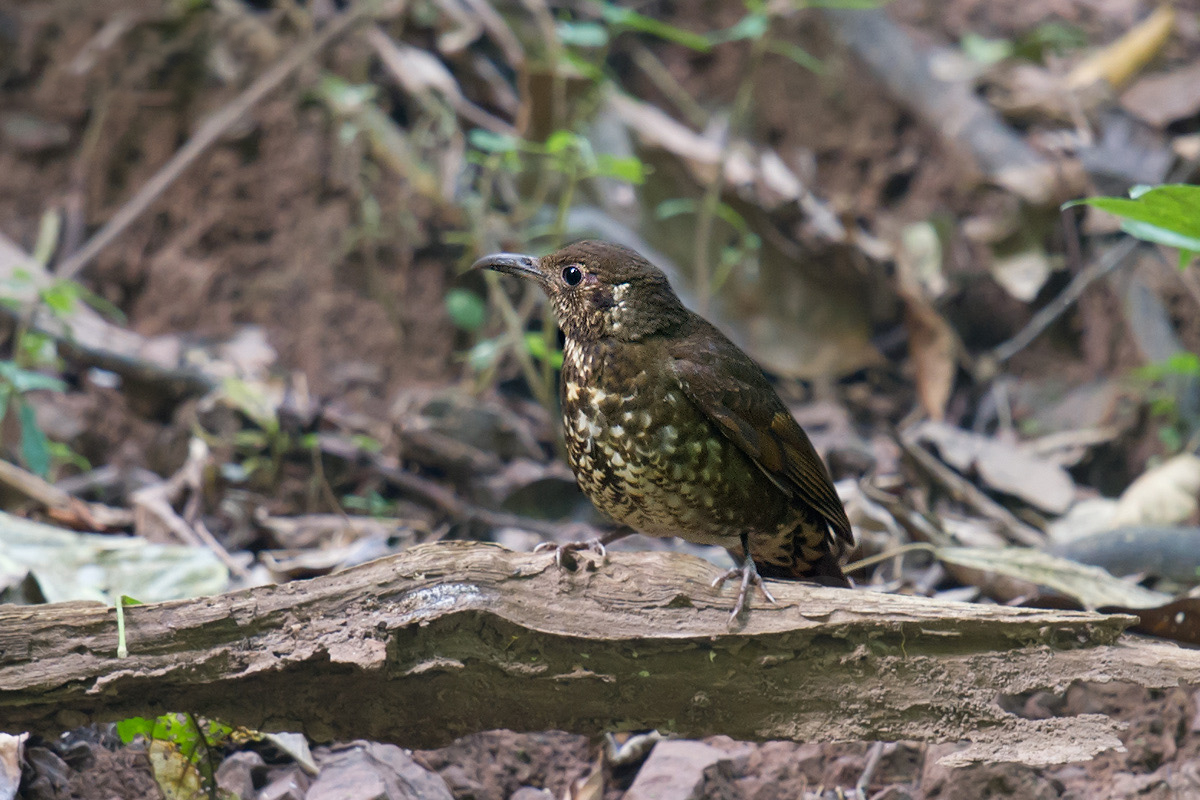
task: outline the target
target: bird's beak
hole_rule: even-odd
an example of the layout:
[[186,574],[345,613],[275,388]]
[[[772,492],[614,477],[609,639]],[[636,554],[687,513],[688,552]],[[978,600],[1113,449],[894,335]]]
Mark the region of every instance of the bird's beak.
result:
[[540,281],[543,276],[540,267],[540,262],[538,258],[526,255],[509,253],[499,253],[486,256],[475,262],[472,266],[472,270],[489,269],[508,274]]

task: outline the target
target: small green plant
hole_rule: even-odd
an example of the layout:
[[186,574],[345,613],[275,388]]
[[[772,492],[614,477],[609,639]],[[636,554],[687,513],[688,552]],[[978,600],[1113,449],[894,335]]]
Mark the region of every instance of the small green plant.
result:
[[386,498],[376,491],[372,490],[365,495],[344,495],[341,500],[342,506],[348,511],[353,511],[379,519],[394,518],[397,512],[397,505],[395,501]]
[[[719,255],[710,280],[710,291],[715,294],[719,293],[725,282],[739,265],[757,261],[760,254],[762,243],[760,237],[754,233],[743,216],[727,203],[719,202],[716,206],[715,215],[733,229],[737,237],[737,243],[722,248]],[[699,213],[700,207],[696,201],[684,197],[661,202],[655,210],[657,219],[664,220],[681,215]]]
[[[1129,198],[1109,197],[1092,197],[1065,203],[1063,209],[1086,204],[1120,217],[1122,230],[1136,238],[1179,249],[1179,270],[1185,270],[1200,251],[1200,186],[1185,184],[1153,186],[1134,186]],[[1180,352],[1163,362],[1145,366],[1134,372],[1134,377],[1149,384],[1148,399],[1152,416],[1159,421],[1158,434],[1165,447],[1174,452],[1183,448],[1187,439],[1195,437],[1200,428],[1200,410],[1179,407],[1179,397],[1193,394],[1188,387],[1200,382],[1200,356],[1189,352]]]
[[1189,352],[1179,352],[1165,361],[1147,365],[1133,371],[1134,378],[1145,383],[1151,417],[1157,422],[1157,436],[1168,452],[1178,452],[1184,449],[1188,439],[1200,431],[1200,408],[1181,408],[1179,398],[1192,394],[1187,388],[1200,384],[1200,355]]
[[[71,464],[87,469],[88,461],[64,444],[50,442],[37,420],[35,408],[30,398],[33,393],[41,391],[64,392],[67,384],[47,372],[58,372],[62,367],[54,339],[29,325],[34,315],[44,311],[62,323],[69,324],[69,317],[82,301],[111,317],[121,318],[119,311],[75,282],[67,280],[37,281],[32,265],[28,268],[16,267],[9,279],[0,284],[0,303],[14,312],[19,321],[12,339],[11,356],[0,360],[0,422],[10,413],[15,414],[18,422],[20,461],[28,470],[47,478],[57,464]],[[35,252],[35,261],[49,260],[50,251],[40,244]]]
[[167,800],[193,800],[203,796],[215,800],[229,796],[218,789],[215,779],[215,769],[219,759],[217,751],[223,747],[252,737],[224,724],[210,720],[201,720],[190,714],[169,714],[153,718],[133,717],[118,722],[116,726],[117,733],[126,745],[141,739],[145,742],[155,779]]
[[[723,199],[725,167],[744,131],[762,61],[767,57],[786,58],[817,74],[827,69],[820,59],[774,32],[778,16],[791,13],[795,5],[871,8],[881,5],[880,0],[813,0],[781,5],[759,0],[743,0],[741,14],[732,25],[709,31],[686,30],[611,0],[586,0],[543,25],[546,36],[532,59],[551,79],[551,99],[530,112],[541,130],[552,129],[543,141],[493,129],[473,129],[467,136],[467,160],[476,167],[468,202],[466,231],[446,239],[462,244],[468,257],[478,257],[479,242],[494,242],[503,230],[505,247],[539,254],[560,247],[568,231],[568,214],[583,195],[590,206],[602,179],[641,185],[650,177],[650,167],[635,155],[602,153],[590,118],[607,96],[624,91],[622,79],[613,70],[608,57],[613,44],[619,37],[653,38],[702,53],[733,43],[748,43],[749,53],[728,118],[716,169],[697,199],[671,199],[658,208],[660,219],[686,214],[693,216],[694,295],[701,311],[740,268],[754,269],[763,244],[746,219]],[[489,274],[486,306],[503,322],[503,333],[474,341],[465,357],[479,386],[489,385],[506,356],[515,358],[534,397],[549,408],[554,408],[554,372],[561,364],[555,322],[545,305],[538,333],[529,334],[532,303],[514,302]],[[707,128],[713,115],[663,68],[653,69],[658,57],[639,42],[632,48],[643,56],[640,66],[674,103],[693,128]],[[477,335],[481,330],[474,299],[453,292],[445,298],[448,316],[461,329]],[[572,88],[572,102],[565,102],[568,79]]]
[[1122,219],[1122,230],[1137,238],[1179,249],[1179,268],[1183,270],[1200,251],[1200,186],[1184,184],[1169,184],[1154,187],[1136,186],[1130,190],[1130,198],[1108,197],[1092,197],[1065,203],[1064,208],[1086,205],[1101,209]]
[[1087,34],[1079,27],[1059,22],[1045,22],[1016,39],[988,38],[975,33],[968,33],[961,38],[960,46],[965,54],[980,63],[990,65],[1008,58],[1017,58],[1043,64],[1050,55],[1063,55],[1087,46]]

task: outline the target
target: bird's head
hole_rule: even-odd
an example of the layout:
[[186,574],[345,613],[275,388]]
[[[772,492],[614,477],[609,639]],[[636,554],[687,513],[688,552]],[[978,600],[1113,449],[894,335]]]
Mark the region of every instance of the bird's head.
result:
[[686,320],[688,313],[673,292],[663,272],[634,251],[619,245],[597,241],[581,241],[542,257],[503,253],[487,256],[474,263],[474,269],[490,269],[536,281],[550,298],[561,327],[568,338],[580,341],[593,341],[606,338],[634,341],[656,334],[668,332]]

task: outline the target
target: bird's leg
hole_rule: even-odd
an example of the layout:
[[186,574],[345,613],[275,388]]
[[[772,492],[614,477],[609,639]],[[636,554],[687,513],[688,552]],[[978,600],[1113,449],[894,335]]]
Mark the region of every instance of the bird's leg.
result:
[[[545,542],[541,543],[534,548],[534,552],[554,551],[556,564],[559,568],[574,569],[576,564],[573,554],[577,552],[588,551],[595,553],[603,564],[607,556],[606,545],[625,537],[634,532],[631,528],[623,526],[614,530],[609,531],[598,537],[594,536],[582,540],[563,543]],[[589,525],[580,525],[586,532],[594,532],[595,528]]]
[[714,589],[720,589],[726,581],[732,578],[741,577],[739,593],[730,617],[730,625],[734,625],[745,606],[751,586],[756,586],[767,601],[773,604],[778,603],[766,587],[749,553],[748,544],[748,536],[744,533],[741,538],[742,548],[741,565],[726,571],[717,577],[711,584]]

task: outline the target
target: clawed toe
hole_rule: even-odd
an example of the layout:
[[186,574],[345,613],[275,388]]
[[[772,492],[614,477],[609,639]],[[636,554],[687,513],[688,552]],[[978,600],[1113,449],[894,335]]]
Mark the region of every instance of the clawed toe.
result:
[[746,605],[751,586],[756,586],[765,599],[772,604],[777,604],[776,600],[767,588],[752,560],[748,559],[742,567],[730,569],[720,574],[711,584],[712,588],[719,590],[726,581],[735,578],[741,578],[738,595],[729,620],[731,626],[735,624]]

